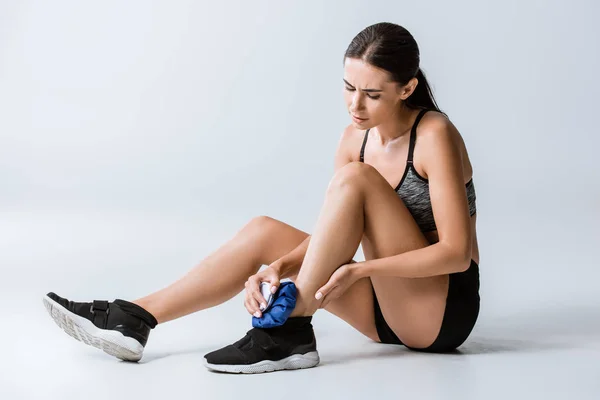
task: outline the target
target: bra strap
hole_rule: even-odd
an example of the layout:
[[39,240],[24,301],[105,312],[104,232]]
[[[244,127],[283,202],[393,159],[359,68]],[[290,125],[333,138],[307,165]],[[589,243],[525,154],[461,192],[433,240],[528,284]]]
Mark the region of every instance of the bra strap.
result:
[[413,156],[416,140],[416,134],[417,126],[419,123],[421,119],[427,111],[430,111],[428,109],[425,109],[421,110],[416,119],[412,127],[409,145],[409,150],[407,160],[408,165],[413,163]]
[[370,129],[366,129],[368,130],[365,132],[364,138],[361,149],[360,154],[360,162],[364,162],[364,152],[368,136]]

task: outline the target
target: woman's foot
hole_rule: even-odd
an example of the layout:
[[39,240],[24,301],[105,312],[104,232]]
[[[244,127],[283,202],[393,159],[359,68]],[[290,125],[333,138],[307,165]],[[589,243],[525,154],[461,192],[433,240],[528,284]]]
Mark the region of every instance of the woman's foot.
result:
[[113,302],[98,300],[91,302],[74,302],[50,292],[43,299],[44,305],[58,326],[62,328],[67,334],[84,343],[98,348],[111,355],[126,361],[136,361],[140,360],[150,332],[157,324],[156,319],[148,312],[138,305],[118,298]]
[[316,366],[320,361],[316,346],[316,340],[311,322],[312,317],[295,317],[287,319],[283,325],[271,328],[253,328],[241,339],[233,344],[205,355],[205,366],[210,369],[216,371],[234,373],[260,373],[280,370],[308,368]]

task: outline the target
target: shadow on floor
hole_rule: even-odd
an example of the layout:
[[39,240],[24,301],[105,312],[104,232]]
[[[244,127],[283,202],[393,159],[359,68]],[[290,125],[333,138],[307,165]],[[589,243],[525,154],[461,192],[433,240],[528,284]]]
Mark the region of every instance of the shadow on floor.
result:
[[[600,335],[600,307],[578,306],[569,308],[533,310],[490,320],[478,324],[466,342],[456,350],[448,353],[436,354],[411,351],[403,346],[375,343],[364,338],[369,343],[365,346],[361,345],[361,350],[354,352],[329,353],[320,365],[337,364],[358,360],[377,359],[393,357],[404,357],[408,355],[453,357],[467,355],[520,352],[520,353],[579,348],[598,342]],[[185,355],[199,353],[201,356],[220,347],[216,346],[159,352],[147,352],[139,363],[143,364],[171,356]]]
[[585,347],[590,344],[596,343],[600,337],[600,308],[588,305],[581,306],[563,306],[559,308],[532,310],[524,311],[516,314],[490,320],[476,327],[470,338],[457,350],[462,354],[487,354],[492,353],[540,351],[552,349],[569,349]]
[[145,352],[143,358],[137,364],[143,364],[151,362],[172,356],[189,355],[193,354],[199,356],[203,361],[203,356],[208,353],[212,351],[216,350],[222,347],[217,347],[216,345],[212,347],[192,348],[175,349],[172,351],[167,351]]

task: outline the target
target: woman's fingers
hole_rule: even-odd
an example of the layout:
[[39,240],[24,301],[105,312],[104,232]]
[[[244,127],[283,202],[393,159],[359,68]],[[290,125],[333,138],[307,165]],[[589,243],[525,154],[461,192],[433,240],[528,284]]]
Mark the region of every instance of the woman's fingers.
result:
[[261,311],[265,309],[266,307],[266,300],[262,295],[262,294],[260,291],[260,290],[251,293],[254,299],[259,305],[260,309],[259,310]]
[[245,302],[246,307],[250,313],[258,318],[259,318],[263,315],[262,314],[259,308],[259,304],[258,302],[254,297],[250,288],[251,288],[251,283],[250,285],[247,281],[246,287]]
[[249,300],[249,298],[247,292],[246,293],[244,300],[244,305],[247,310],[250,314],[253,314],[254,312],[251,305],[248,300]]
[[[260,290],[259,283],[259,279],[254,277],[250,277],[248,281],[247,290],[250,294],[251,297],[255,300],[258,305],[264,305],[265,308],[266,306],[266,299],[264,299]],[[258,312],[259,311],[261,310],[257,308]]]
[[260,312],[258,303],[251,297],[247,293],[246,298],[244,303],[249,313],[255,316],[260,315]]

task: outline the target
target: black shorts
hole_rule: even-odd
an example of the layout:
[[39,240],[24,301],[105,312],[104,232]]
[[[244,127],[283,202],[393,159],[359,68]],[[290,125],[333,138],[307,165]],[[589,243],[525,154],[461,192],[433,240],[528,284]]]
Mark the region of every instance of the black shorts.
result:
[[[428,348],[414,348],[405,346],[413,350],[419,351],[440,353],[452,351],[461,345],[467,338],[471,332],[477,320],[480,308],[479,285],[479,271],[478,264],[472,259],[467,271],[449,274],[449,286],[446,306],[440,331],[434,342]],[[386,322],[382,314],[374,289],[373,288],[375,321],[378,334],[382,343],[404,345]]]

